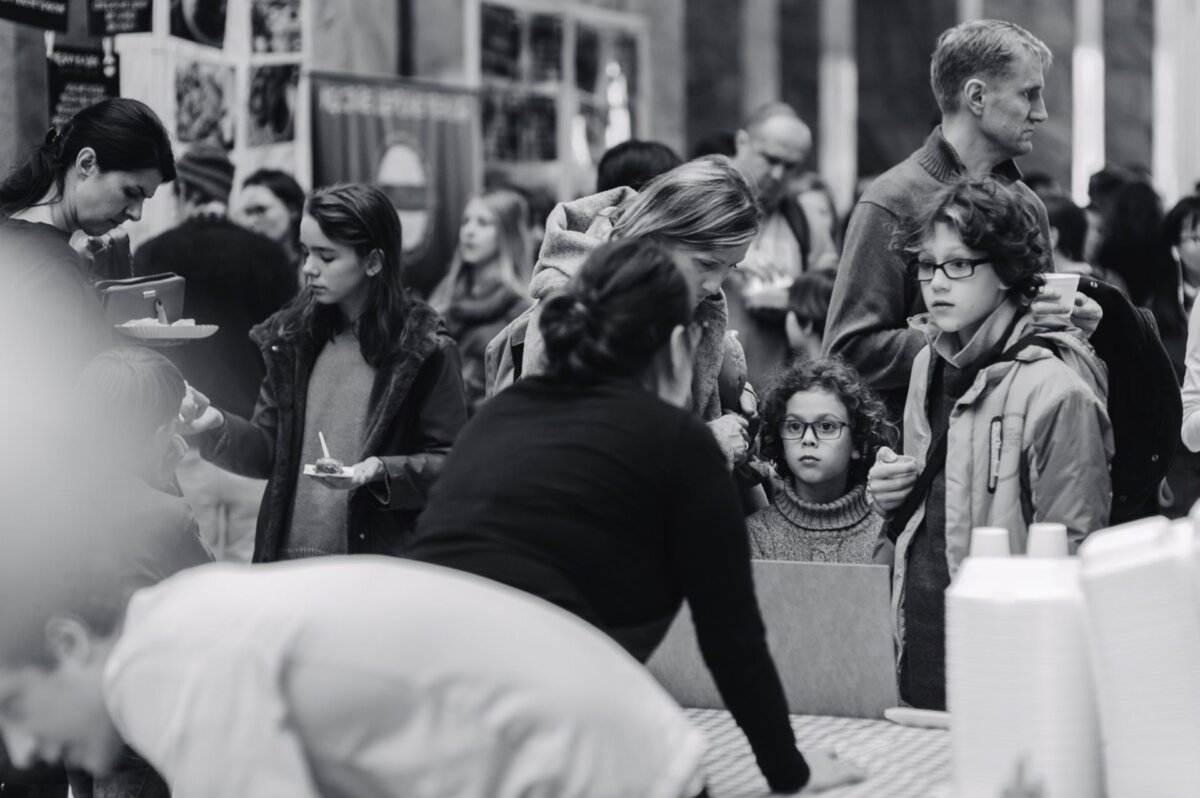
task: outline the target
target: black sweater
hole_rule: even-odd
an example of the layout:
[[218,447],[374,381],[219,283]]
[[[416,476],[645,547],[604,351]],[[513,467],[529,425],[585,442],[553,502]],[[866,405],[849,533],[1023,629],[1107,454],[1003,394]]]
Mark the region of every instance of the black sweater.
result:
[[747,537],[736,491],[712,434],[696,416],[665,403],[632,382],[612,382],[589,387],[567,386],[536,376],[521,381],[488,402],[460,436],[431,495],[409,554],[414,558],[478,574],[544,598],[585,619],[615,639],[642,662],[661,641],[685,597],[691,606],[701,650],[727,705],[749,739],[760,768],[775,791],[795,791],[806,783],[809,769],[795,746],[781,684],[769,653],[753,588]]

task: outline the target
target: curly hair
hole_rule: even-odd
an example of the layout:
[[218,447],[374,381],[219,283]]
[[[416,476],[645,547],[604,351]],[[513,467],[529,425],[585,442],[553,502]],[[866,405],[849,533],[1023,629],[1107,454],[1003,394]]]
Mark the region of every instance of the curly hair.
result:
[[772,463],[780,478],[789,479],[791,475],[779,429],[786,415],[786,404],[795,393],[821,388],[838,397],[847,410],[854,447],[861,457],[850,461],[848,487],[864,482],[880,446],[895,446],[899,436],[896,426],[891,422],[886,407],[876,394],[864,383],[855,369],[836,356],[828,358],[795,360],[783,366],[774,375],[767,388],[761,413],[760,452],[763,458]]
[[917,263],[925,243],[932,235],[937,224],[946,224],[955,231],[967,247],[984,252],[991,258],[992,267],[1013,298],[1027,301],[1036,296],[1043,282],[1042,273],[1051,269],[1050,252],[1033,207],[1005,180],[991,176],[980,178],[966,177],[949,184],[930,198],[922,211],[912,220],[898,229],[892,245],[906,260],[910,274],[915,280]]

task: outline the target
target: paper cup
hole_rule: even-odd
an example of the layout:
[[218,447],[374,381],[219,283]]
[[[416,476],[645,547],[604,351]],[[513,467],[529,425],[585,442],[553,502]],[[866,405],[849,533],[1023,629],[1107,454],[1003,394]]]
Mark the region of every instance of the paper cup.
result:
[[1064,273],[1051,273],[1042,275],[1045,281],[1046,289],[1058,293],[1061,297],[1060,302],[1070,308],[1074,308],[1074,301],[1080,278],[1080,274]]
[[1011,555],[1008,531],[1004,528],[992,527],[977,527],[972,530],[969,557],[1007,557]]
[[1027,545],[1027,556],[1033,558],[1064,558],[1068,556],[1067,530],[1066,525],[1059,523],[1035,523],[1029,526]]

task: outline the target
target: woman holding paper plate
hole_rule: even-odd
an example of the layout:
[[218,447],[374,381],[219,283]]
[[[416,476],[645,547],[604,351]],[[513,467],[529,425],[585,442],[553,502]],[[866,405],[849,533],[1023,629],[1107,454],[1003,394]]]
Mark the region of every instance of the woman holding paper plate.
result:
[[[300,227],[306,286],[297,298],[250,332],[262,351],[267,373],[251,420],[213,408],[202,392],[190,387],[181,410],[185,434],[199,435],[200,454],[218,466],[245,476],[269,479],[259,515],[253,560],[263,562],[346,553],[402,554],[427,494],[466,416],[457,348],[436,311],[405,293],[401,278],[401,227],[392,204],[377,187],[344,185],[318,190],[307,201]],[[325,468],[333,458],[346,462],[348,467]]]
[[125,222],[140,220],[144,202],[154,195],[160,184],[175,179],[175,165],[169,138],[160,120],[149,107],[133,99],[113,98],[80,110],[62,129],[51,127],[44,140],[0,185],[0,263],[3,269],[5,290],[0,312],[6,331],[21,331],[24,342],[19,351],[8,335],[5,356],[27,354],[33,361],[11,365],[24,371],[25,367],[81,366],[108,343],[110,327],[105,323],[82,256],[70,245],[73,233],[102,236]]

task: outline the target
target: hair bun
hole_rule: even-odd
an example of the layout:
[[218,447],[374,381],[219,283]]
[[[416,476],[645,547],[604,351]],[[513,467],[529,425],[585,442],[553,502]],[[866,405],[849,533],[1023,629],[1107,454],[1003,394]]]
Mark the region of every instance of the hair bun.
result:
[[572,293],[564,292],[555,295],[547,299],[542,312],[541,329],[547,352],[552,359],[559,359],[577,349],[584,341],[593,322],[594,314],[584,300]]

